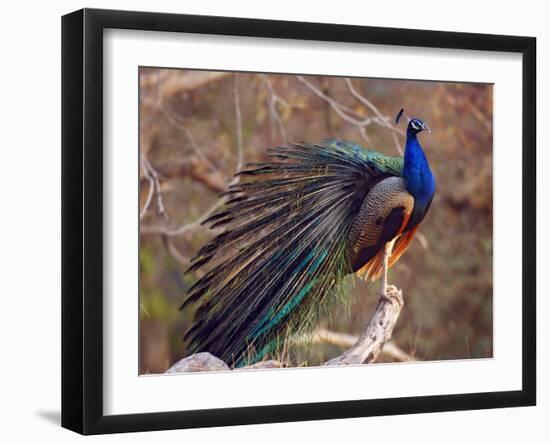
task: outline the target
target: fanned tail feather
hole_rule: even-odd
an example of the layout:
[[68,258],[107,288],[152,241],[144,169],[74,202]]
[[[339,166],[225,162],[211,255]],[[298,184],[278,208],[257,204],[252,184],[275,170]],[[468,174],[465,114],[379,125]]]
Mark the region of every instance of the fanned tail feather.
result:
[[236,366],[252,363],[276,351],[289,328],[294,332],[306,331],[329,300],[336,299],[345,294],[345,276],[352,271],[346,257],[346,241],[354,218],[366,193],[380,175],[380,171],[369,158],[366,150],[357,150],[356,145],[322,144],[300,144],[270,149],[270,162],[248,164],[247,169],[239,173],[242,182],[232,185],[224,195],[228,199],[223,208],[204,222],[211,227],[225,229],[199,251],[186,272],[191,272],[204,266],[213,266],[190,289],[182,307],[199,301],[194,324],[186,335],[189,352],[207,351]]

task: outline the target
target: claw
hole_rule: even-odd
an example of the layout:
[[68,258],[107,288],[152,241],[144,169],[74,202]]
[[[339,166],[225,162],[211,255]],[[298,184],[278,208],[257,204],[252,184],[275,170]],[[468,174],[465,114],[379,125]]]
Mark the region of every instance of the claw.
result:
[[378,297],[385,302],[392,303],[396,303],[403,308],[404,302],[403,296],[401,291],[397,287],[393,285],[386,286],[386,293],[378,292]]
[[380,291],[378,291],[377,294],[381,300],[386,301],[384,302],[392,303],[392,297],[387,295],[389,291],[386,291],[386,293],[384,293]]

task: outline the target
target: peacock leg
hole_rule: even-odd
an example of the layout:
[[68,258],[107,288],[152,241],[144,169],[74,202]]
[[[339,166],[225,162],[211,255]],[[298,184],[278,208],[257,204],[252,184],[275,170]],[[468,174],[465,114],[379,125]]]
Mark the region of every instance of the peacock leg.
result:
[[378,292],[379,297],[386,301],[391,302],[391,298],[387,294],[389,287],[387,281],[388,265],[389,259],[391,256],[395,239],[394,239],[384,245],[383,266],[383,273],[382,280],[380,288]]

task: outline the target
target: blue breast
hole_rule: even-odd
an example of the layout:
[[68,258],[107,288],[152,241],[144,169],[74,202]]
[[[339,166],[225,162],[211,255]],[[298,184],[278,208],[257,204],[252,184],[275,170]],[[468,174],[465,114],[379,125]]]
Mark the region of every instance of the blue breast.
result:
[[406,188],[411,195],[415,198],[415,210],[426,210],[430,203],[435,192],[435,180],[423,150],[417,138],[416,134],[407,134],[407,140],[405,150],[403,174],[406,184]]

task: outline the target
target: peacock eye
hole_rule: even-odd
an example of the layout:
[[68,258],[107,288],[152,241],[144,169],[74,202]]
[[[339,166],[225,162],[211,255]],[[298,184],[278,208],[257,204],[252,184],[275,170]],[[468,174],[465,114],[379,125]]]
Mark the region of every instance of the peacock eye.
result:
[[421,128],[421,127],[417,121],[416,120],[412,120],[411,122],[411,126],[416,130],[420,130]]

